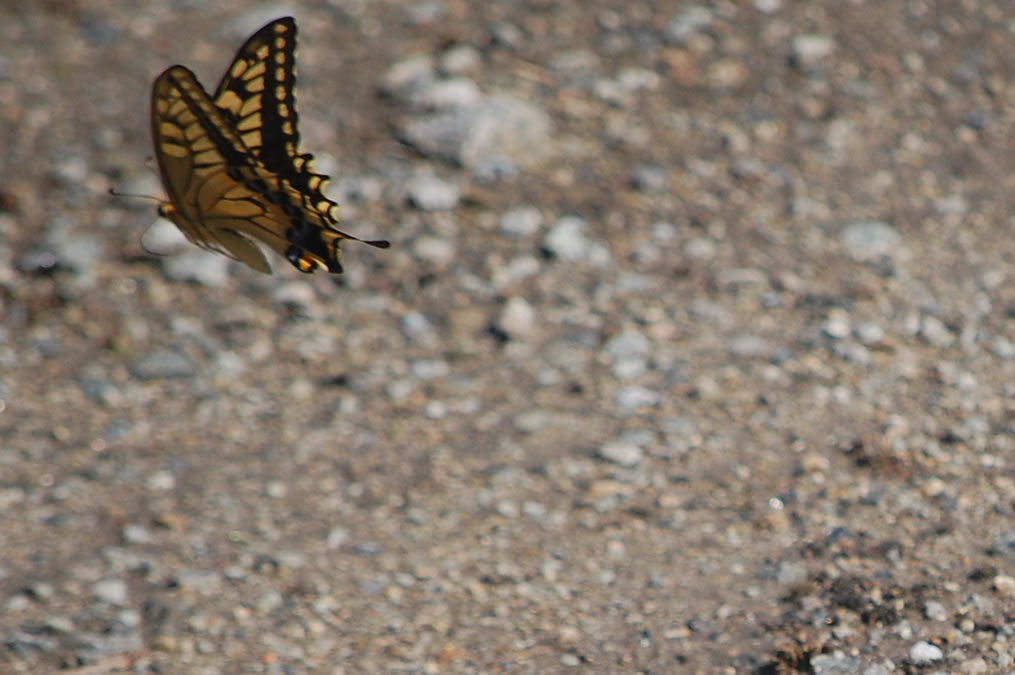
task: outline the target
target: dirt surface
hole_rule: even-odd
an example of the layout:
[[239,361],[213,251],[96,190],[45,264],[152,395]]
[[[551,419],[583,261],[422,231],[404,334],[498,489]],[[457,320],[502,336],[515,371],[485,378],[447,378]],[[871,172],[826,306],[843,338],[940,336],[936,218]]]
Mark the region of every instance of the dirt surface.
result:
[[[0,672],[300,673],[305,672],[1011,672],[1015,665],[1015,551],[1012,396],[1015,391],[1015,284],[1012,279],[1015,100],[1015,4],[995,0],[677,2],[389,0],[246,5],[208,2],[6,2],[0,12]],[[346,230],[393,241],[389,251],[346,245],[344,276],[302,275],[277,257],[273,277],[189,247],[150,256],[154,203],[109,197],[108,189],[164,195],[150,164],[149,91],[156,74],[184,62],[211,89],[244,38],[270,19],[292,12],[300,28],[298,93],[304,146],[331,175]],[[480,97],[507,96],[550,120],[541,142],[522,124],[512,151],[457,162],[407,139],[411,125],[477,90]],[[397,73],[418,63],[432,78],[407,87]]]

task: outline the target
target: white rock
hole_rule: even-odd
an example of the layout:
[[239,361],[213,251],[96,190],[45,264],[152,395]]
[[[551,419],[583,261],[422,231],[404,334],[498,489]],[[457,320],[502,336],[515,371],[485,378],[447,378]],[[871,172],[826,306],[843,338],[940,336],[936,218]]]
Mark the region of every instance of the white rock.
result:
[[508,237],[522,239],[535,235],[543,225],[543,218],[539,209],[532,206],[523,206],[506,211],[499,219],[498,227],[501,234]]
[[456,255],[456,249],[454,243],[446,239],[432,236],[421,236],[413,243],[413,252],[419,259],[442,265],[450,263]]
[[925,641],[921,641],[916,643],[910,648],[909,653],[910,658],[916,663],[926,663],[941,660],[944,655],[942,650],[935,645]]
[[536,313],[533,307],[523,298],[516,296],[509,298],[496,321],[497,327],[513,339],[520,339],[529,336],[533,333],[536,321]]
[[823,35],[805,34],[796,36],[792,39],[791,54],[793,62],[804,67],[813,67],[831,55],[835,49],[835,42],[830,38]]
[[588,259],[591,247],[591,243],[585,233],[586,224],[582,218],[575,216],[564,216],[556,222],[543,239],[542,247],[552,255],[566,262],[578,262]]
[[446,110],[476,104],[482,97],[482,93],[478,85],[470,79],[463,77],[457,77],[449,79],[433,81],[425,84],[412,91],[408,98],[410,105],[416,108],[434,110]]
[[127,604],[128,598],[128,588],[126,583],[119,579],[106,579],[96,582],[92,587],[92,594],[99,600],[110,604],[122,606]]
[[456,183],[442,179],[432,174],[422,173],[414,176],[408,181],[405,187],[406,195],[410,203],[417,208],[424,211],[437,211],[453,209],[459,202],[461,195],[461,189]]

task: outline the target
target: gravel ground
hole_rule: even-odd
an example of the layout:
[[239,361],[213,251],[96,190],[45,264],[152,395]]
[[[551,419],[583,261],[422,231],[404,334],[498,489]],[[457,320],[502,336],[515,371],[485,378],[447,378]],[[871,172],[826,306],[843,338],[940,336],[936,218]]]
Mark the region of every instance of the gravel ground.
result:
[[[644,672],[1015,673],[1015,550],[1012,397],[1015,392],[1015,239],[1012,235],[1015,5],[1002,0],[752,0],[717,2],[346,0],[282,3],[0,1],[0,672],[302,673],[307,672]],[[110,198],[108,189],[162,196],[149,156],[149,86],[162,68],[184,62],[211,88],[244,38],[269,20],[293,12],[301,29],[298,91],[304,149],[315,152],[350,233],[393,240],[390,251],[347,245],[343,277],[303,276],[279,259],[270,278],[181,242],[148,201]]]

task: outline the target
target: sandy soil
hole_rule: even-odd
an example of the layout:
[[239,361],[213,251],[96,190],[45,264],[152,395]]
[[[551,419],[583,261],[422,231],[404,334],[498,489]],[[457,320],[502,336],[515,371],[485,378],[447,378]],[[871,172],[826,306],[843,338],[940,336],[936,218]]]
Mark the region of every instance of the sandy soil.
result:
[[[1015,353],[1012,212],[1015,112],[1015,5],[998,0],[676,2],[391,0],[290,3],[0,2],[0,672],[392,672],[1003,672],[1015,669],[1015,483],[1012,466]],[[210,89],[243,39],[267,20],[293,11],[300,27],[298,91],[304,147],[330,175],[349,232],[392,239],[390,251],[345,246],[346,275],[302,275],[277,258],[273,277],[189,247],[150,256],[154,203],[109,197],[107,189],[163,195],[150,158],[149,87],[168,64],[186,63]],[[464,163],[406,141],[408,128],[449,104],[440,97],[520,100],[551,123],[542,139],[507,133],[507,150]],[[409,63],[431,78],[408,85],[397,78]]]

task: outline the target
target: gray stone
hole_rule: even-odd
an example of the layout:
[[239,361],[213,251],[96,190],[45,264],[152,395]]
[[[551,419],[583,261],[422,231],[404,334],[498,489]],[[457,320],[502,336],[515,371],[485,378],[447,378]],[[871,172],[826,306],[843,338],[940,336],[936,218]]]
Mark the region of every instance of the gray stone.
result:
[[706,260],[715,256],[717,249],[717,245],[712,239],[704,238],[697,238],[688,241],[683,248],[684,255],[693,260]]
[[735,355],[739,357],[760,358],[766,357],[772,352],[771,347],[765,339],[759,336],[753,335],[738,335],[731,339],[730,344],[730,351]]
[[835,50],[835,42],[829,37],[822,35],[807,34],[794,36],[791,45],[791,62],[799,68],[812,68],[823,63]]
[[547,426],[550,420],[550,416],[545,410],[539,409],[534,409],[516,415],[513,419],[513,423],[516,429],[527,434],[534,434]]
[[857,657],[849,655],[840,650],[835,650],[829,653],[818,654],[811,658],[810,665],[816,675],[852,675],[858,672],[861,662]]
[[539,161],[549,147],[552,131],[552,124],[549,116],[542,110],[525,101],[506,95],[494,95],[485,97],[474,104],[415,119],[404,128],[402,138],[425,156],[439,158],[472,169],[486,164],[495,159],[506,158],[519,165],[525,165]]
[[924,613],[925,617],[931,620],[941,622],[947,621],[949,617],[947,610],[942,603],[934,600],[927,600],[924,605]]
[[608,341],[604,348],[612,363],[612,371],[617,378],[628,379],[638,377],[648,369],[648,358],[652,345],[645,337],[635,330],[629,329],[616,335]]
[[894,227],[882,221],[858,221],[845,227],[841,234],[841,240],[847,252],[854,260],[861,261],[875,260],[883,256],[890,256],[896,253],[902,238]]
[[478,85],[470,79],[463,77],[457,77],[449,79],[437,80],[424,83],[413,90],[407,97],[408,102],[413,108],[429,110],[444,110],[464,107],[470,105],[474,105],[482,99],[482,93]]
[[643,164],[635,169],[631,178],[631,184],[637,190],[645,192],[654,192],[659,191],[667,186],[667,174],[664,168],[655,164]]
[[161,350],[148,353],[136,361],[132,370],[135,377],[143,380],[165,378],[190,377],[196,372],[194,365],[186,356],[175,351]]
[[586,223],[582,218],[575,216],[564,216],[553,225],[547,233],[542,242],[542,248],[557,258],[566,262],[579,262],[585,260],[589,255],[591,247],[591,242],[585,234]]
[[665,28],[665,38],[670,45],[683,46],[687,44],[689,40],[711,24],[713,20],[713,14],[706,8],[699,5],[692,5],[686,7],[673,17]]
[[422,338],[426,335],[432,333],[434,329],[431,321],[423,314],[415,310],[411,310],[404,315],[400,322],[401,329],[404,335],[411,340]]
[[150,531],[141,525],[131,524],[124,527],[121,533],[121,537],[124,543],[129,544],[146,544],[152,542],[152,537]]
[[659,222],[653,224],[651,227],[652,239],[659,242],[665,242],[674,240],[677,236],[678,232],[678,227],[674,224],[666,222]]
[[779,584],[787,586],[793,586],[801,584],[807,580],[808,570],[806,566],[799,563],[783,561],[779,563],[776,578]]
[[52,244],[60,265],[79,271],[92,270],[98,261],[104,255],[103,247],[97,239],[90,237],[72,235],[65,238],[55,238]]
[[598,455],[603,459],[618,465],[626,467],[631,467],[637,465],[642,461],[644,453],[642,449],[636,445],[632,443],[621,441],[611,441],[602,445],[598,451]]
[[955,336],[943,321],[933,316],[926,315],[921,318],[919,333],[920,337],[924,338],[930,344],[940,347],[949,347],[955,340]]
[[850,336],[851,332],[849,322],[845,317],[839,316],[833,316],[826,320],[822,328],[822,332],[828,337],[838,340],[844,339]]
[[491,33],[491,38],[495,44],[516,48],[521,45],[524,36],[521,30],[515,24],[504,21],[493,26]]
[[774,13],[780,10],[783,5],[783,0],[754,0],[753,5],[759,12],[767,14]]
[[531,336],[534,330],[536,322],[536,313],[533,307],[522,297],[514,296],[508,300],[495,321],[496,327],[515,340]]
[[227,256],[194,247],[178,254],[168,256],[161,259],[161,269],[166,278],[173,281],[184,281],[195,282],[206,286],[220,288],[225,286],[230,280],[228,271],[230,260]]
[[543,225],[543,216],[538,208],[531,206],[524,206],[511,209],[503,213],[499,219],[498,228],[501,234],[510,238],[523,239],[535,235]]
[[944,655],[943,651],[935,645],[925,641],[921,641],[916,643],[910,648],[909,653],[910,659],[916,663],[928,663],[943,659]]
[[454,243],[448,239],[432,236],[421,236],[414,241],[413,246],[413,252],[415,256],[421,260],[441,265],[445,265],[451,262],[455,258],[456,250]]
[[106,579],[96,582],[92,587],[92,593],[100,601],[115,605],[122,606],[126,605],[129,597],[127,584],[123,581],[119,579]]
[[222,577],[217,571],[213,570],[192,569],[184,572],[174,579],[175,585],[184,590],[191,591],[195,591],[207,597],[215,595],[220,589],[222,582]]
[[280,284],[271,291],[271,300],[275,304],[297,309],[305,313],[316,309],[318,304],[314,288],[309,282],[301,280],[297,281],[288,281]]
[[628,329],[615,335],[605,344],[604,349],[613,361],[633,357],[645,357],[650,353],[652,345],[649,340],[636,330]]
[[614,401],[618,408],[627,411],[632,411],[638,408],[654,406],[659,404],[661,400],[660,395],[656,392],[645,387],[635,386],[630,386],[619,389],[615,394]]
[[854,326],[854,333],[859,341],[868,346],[874,345],[882,342],[885,338],[885,331],[880,325],[867,321],[863,321]]
[[439,68],[442,73],[449,75],[462,75],[476,70],[481,64],[481,56],[478,50],[469,44],[459,44],[449,48],[440,56]]
[[436,211],[449,210],[456,207],[461,197],[461,189],[456,183],[442,179],[432,174],[422,173],[414,176],[408,181],[405,187],[407,199],[414,207],[424,211]]
[[411,56],[397,62],[388,68],[381,78],[381,92],[400,98],[408,97],[412,91],[433,81],[436,77],[434,62],[432,56],[420,54]]
[[445,377],[450,373],[450,366],[447,361],[432,359],[425,359],[412,362],[410,369],[413,376],[421,380],[430,380]]

